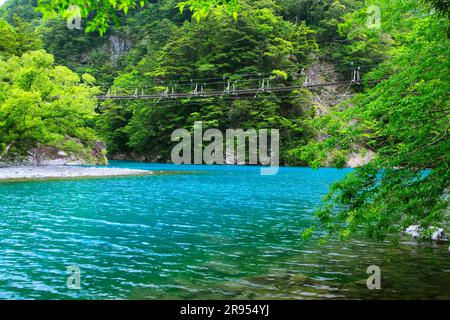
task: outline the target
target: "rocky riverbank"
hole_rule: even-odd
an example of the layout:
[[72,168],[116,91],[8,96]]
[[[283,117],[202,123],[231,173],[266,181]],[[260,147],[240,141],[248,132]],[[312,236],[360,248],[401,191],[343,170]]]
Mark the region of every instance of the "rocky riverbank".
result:
[[24,166],[4,167],[0,167],[0,181],[17,180],[29,180],[52,179],[88,178],[89,177],[106,177],[129,176],[137,176],[154,174],[154,172],[146,170],[137,170],[122,168],[110,168],[88,167],[67,166],[57,165],[48,165],[44,166]]

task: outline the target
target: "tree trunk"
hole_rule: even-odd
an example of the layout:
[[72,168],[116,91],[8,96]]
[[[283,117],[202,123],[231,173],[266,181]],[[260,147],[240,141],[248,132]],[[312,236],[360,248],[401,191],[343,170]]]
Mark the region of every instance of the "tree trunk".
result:
[[10,145],[7,145],[5,149],[0,153],[0,161],[4,159],[3,158],[7,155],[9,151],[12,146],[12,144],[8,144]]

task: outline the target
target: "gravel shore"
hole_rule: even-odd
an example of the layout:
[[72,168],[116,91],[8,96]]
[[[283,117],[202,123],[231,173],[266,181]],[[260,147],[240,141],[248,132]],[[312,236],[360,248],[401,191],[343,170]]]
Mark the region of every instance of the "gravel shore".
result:
[[55,179],[95,177],[133,176],[142,175],[149,175],[154,173],[152,171],[142,170],[137,170],[122,168],[106,168],[88,167],[66,166],[61,166],[52,165],[48,166],[32,166],[10,167],[0,167],[0,181],[5,180],[23,180],[46,179]]

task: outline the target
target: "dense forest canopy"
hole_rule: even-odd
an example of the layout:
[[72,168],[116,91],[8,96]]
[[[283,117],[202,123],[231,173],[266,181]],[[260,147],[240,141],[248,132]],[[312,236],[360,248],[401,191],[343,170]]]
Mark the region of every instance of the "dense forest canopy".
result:
[[[8,0],[0,9],[1,90],[0,95],[0,153],[4,154],[19,144],[29,146],[38,143],[73,149],[74,145],[64,146],[65,136],[91,142],[99,138],[106,142],[110,156],[119,155],[150,161],[168,161],[173,144],[170,137],[173,130],[183,128],[192,130],[195,121],[202,121],[205,128],[275,128],[281,131],[281,162],[286,165],[346,166],[350,156],[370,154],[369,161],[332,187],[323,207],[318,213],[317,226],[303,232],[309,237],[316,228],[345,238],[351,235],[363,234],[382,239],[411,224],[434,225],[447,220],[449,169],[449,68],[449,2],[445,0],[373,0],[257,0],[72,1],[82,9],[82,30],[67,28],[64,14],[70,3],[65,1]],[[285,94],[268,94],[242,99],[190,99],[168,102],[146,101],[98,102],[94,96],[100,91],[145,88],[153,93],[168,90],[192,90],[193,79],[210,79],[207,84],[223,88],[229,81],[250,87],[265,77],[281,86],[300,86],[309,78],[318,82],[347,81],[357,65],[365,80],[360,85],[321,91],[304,88]],[[375,27],[368,21],[379,8],[381,23]],[[99,88],[94,88],[94,77]]]
[[17,16],[13,16],[13,26],[4,20],[0,20],[0,27],[2,31],[2,37],[0,41],[0,161],[11,156],[18,158],[27,157],[32,149],[40,145],[56,147],[62,150],[85,154],[89,158],[89,149],[98,138],[92,125],[95,121],[97,103],[95,97],[99,90],[95,85],[95,79],[87,74],[78,75],[64,66],[55,66],[53,55],[46,53],[42,48],[43,44],[39,36],[35,34],[30,23]]
[[[126,14],[131,10],[144,6],[149,3],[153,3],[156,1],[140,0],[103,0],[89,1],[83,0],[59,1],[37,0],[37,11],[41,12],[45,18],[60,15],[67,15],[67,10],[76,5],[79,9],[78,16],[88,19],[86,32],[97,31],[101,34],[105,33],[112,22],[117,25],[121,22],[117,15],[118,11]],[[193,13],[192,17],[198,22],[203,18],[207,17],[209,13],[213,10],[221,9],[236,20],[240,8],[238,0],[187,0],[185,1],[177,1],[176,6],[182,13],[186,7]]]
[[80,151],[83,145],[76,142],[74,138],[87,142],[94,140],[96,135],[93,129],[89,127],[88,122],[94,118],[96,105],[93,96],[98,91],[93,85],[95,79],[91,76],[84,74],[81,78],[66,67],[62,66],[53,66],[53,56],[40,50],[26,53],[20,57],[13,57],[4,61],[0,61],[0,79],[2,84],[0,95],[0,130],[3,134],[0,138],[2,149],[2,158],[13,146],[19,150],[25,150],[34,146],[38,143],[48,146],[54,146],[64,150]]
[[[264,74],[282,78],[287,86],[302,80],[294,76],[311,62],[311,56],[317,49],[312,30],[303,23],[297,25],[283,19],[280,13],[281,8],[272,1],[258,1],[257,4],[241,4],[241,15],[235,23],[230,23],[229,17],[220,10],[211,13],[201,24],[188,20],[178,24],[165,20],[157,22],[146,40],[148,53],[144,55],[129,72],[122,74],[115,79],[114,87],[134,87],[149,86],[155,88],[189,83],[191,79],[216,79],[222,87],[223,77],[232,77],[233,81],[246,82],[249,75]],[[297,97],[287,97],[260,99],[253,101],[239,100],[233,101],[227,100],[221,101],[213,100],[200,103],[183,102],[165,105],[161,108],[149,107],[149,102],[137,102],[125,104],[112,104],[106,103],[103,107],[105,116],[100,119],[101,130],[108,139],[109,144],[113,147],[118,143],[127,141],[126,145],[117,145],[118,150],[129,149],[135,152],[142,153],[148,150],[166,159],[170,153],[170,135],[175,128],[185,128],[190,129],[195,121],[203,121],[206,128],[278,128],[282,130],[285,144],[284,157],[288,157],[289,148],[300,144],[307,134],[301,125],[302,116],[307,110],[302,109]],[[126,118],[126,123],[119,123],[122,118]]]
[[328,115],[316,120],[315,127],[329,138],[321,142],[311,141],[302,151],[302,157],[315,166],[320,166],[328,153],[333,152],[345,153],[358,145],[363,144],[376,152],[375,158],[371,162],[352,173],[346,178],[333,186],[325,205],[317,215],[330,232],[339,232],[343,238],[356,233],[365,233],[381,239],[387,235],[395,235],[399,228],[419,222],[425,227],[448,218],[448,200],[450,147],[449,132],[449,63],[450,49],[447,36],[448,19],[431,13],[424,7],[412,1],[380,1],[381,6],[391,7],[402,19],[393,16],[383,22],[384,28],[398,43],[394,50],[392,59],[383,63],[369,75],[369,79],[386,79],[372,88],[368,88],[351,101],[352,106],[343,110],[335,110]]

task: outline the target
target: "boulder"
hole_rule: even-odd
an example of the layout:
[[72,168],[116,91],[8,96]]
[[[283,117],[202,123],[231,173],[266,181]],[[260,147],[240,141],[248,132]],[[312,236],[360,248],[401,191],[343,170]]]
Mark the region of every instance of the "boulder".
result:
[[417,225],[411,225],[413,226],[409,226],[405,231],[405,234],[409,235],[414,238],[420,238],[421,234],[420,233],[420,227]]
[[436,228],[436,229],[432,234],[431,239],[434,241],[443,241],[447,240],[447,237],[446,237],[443,229],[441,228]]
[[412,225],[407,228],[404,233],[414,238],[422,238],[425,231],[430,232],[431,232],[430,240],[438,242],[443,242],[448,241],[448,239],[445,234],[444,229],[435,227],[429,227],[428,230],[424,230],[423,228],[418,225]]

